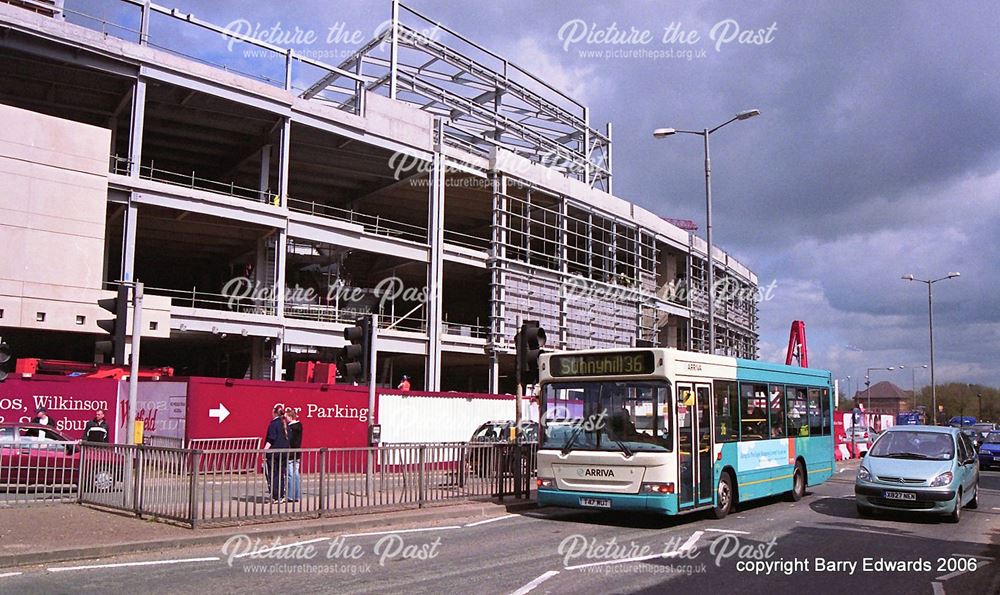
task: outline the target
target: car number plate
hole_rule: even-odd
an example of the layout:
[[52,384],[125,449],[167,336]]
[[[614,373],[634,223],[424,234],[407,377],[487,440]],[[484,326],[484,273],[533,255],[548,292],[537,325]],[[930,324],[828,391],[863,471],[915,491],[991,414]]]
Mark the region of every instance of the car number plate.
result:
[[916,500],[916,494],[914,493],[907,492],[889,491],[885,491],[884,496],[886,499],[895,500],[907,500],[911,501]]
[[607,499],[594,498],[580,497],[580,505],[587,507],[604,508],[611,509],[611,500]]

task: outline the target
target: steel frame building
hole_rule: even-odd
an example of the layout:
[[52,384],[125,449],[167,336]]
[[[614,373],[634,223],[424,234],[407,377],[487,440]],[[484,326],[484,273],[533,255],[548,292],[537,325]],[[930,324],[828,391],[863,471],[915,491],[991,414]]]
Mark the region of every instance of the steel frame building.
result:
[[[513,332],[521,320],[539,320],[553,347],[569,349],[645,345],[708,351],[705,241],[613,193],[612,130],[592,128],[588,108],[507,60],[395,0],[387,28],[335,65],[225,29],[174,9],[141,0],[108,0],[100,18],[66,0],[0,1],[0,104],[111,130],[102,291],[122,280],[143,280],[148,295],[162,297],[170,337],[152,338],[143,346],[144,363],[173,365],[192,374],[286,379],[295,360],[330,358],[343,343],[342,330],[360,311],[380,313],[379,380],[387,383],[407,372],[426,390],[512,390]],[[717,351],[754,359],[757,349],[756,275],[745,266],[716,248],[716,278],[735,292],[717,303]],[[57,335],[79,354],[95,341],[97,328],[41,327],[0,318],[0,328],[42,356],[68,356],[50,340]],[[233,300],[233,278],[259,289]],[[80,301],[78,309],[96,320],[95,305]]]

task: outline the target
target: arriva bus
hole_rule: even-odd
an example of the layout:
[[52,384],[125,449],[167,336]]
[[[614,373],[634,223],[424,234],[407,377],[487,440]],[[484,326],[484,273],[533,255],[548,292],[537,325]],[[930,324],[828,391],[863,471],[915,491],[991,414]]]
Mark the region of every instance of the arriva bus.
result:
[[712,509],[716,518],[724,518],[737,503],[783,493],[800,500],[808,486],[819,484],[832,476],[834,465],[834,439],[832,432],[831,375],[825,371],[668,349],[630,349],[552,352],[540,356],[542,438],[537,456],[537,489],[539,505],[651,512],[670,515]]

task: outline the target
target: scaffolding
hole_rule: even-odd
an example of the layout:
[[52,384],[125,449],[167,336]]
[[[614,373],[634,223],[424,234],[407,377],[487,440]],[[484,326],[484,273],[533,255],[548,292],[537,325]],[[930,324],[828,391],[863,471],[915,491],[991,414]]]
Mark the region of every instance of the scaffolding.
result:
[[413,104],[440,118],[444,122],[445,143],[476,155],[488,157],[495,148],[499,147],[611,193],[611,128],[609,123],[603,133],[591,127],[588,108],[505,58],[401,3],[393,0],[391,18],[384,29],[360,49],[301,93],[302,98],[329,102],[340,108],[348,88],[341,87],[342,81],[354,82],[345,72],[361,79],[368,91]]

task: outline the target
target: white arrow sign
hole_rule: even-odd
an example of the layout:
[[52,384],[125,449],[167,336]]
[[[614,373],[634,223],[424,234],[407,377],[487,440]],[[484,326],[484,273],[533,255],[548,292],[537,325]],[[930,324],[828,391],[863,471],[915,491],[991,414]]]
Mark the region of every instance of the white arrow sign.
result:
[[209,410],[209,416],[217,418],[220,424],[230,415],[230,412],[221,402],[218,408]]

